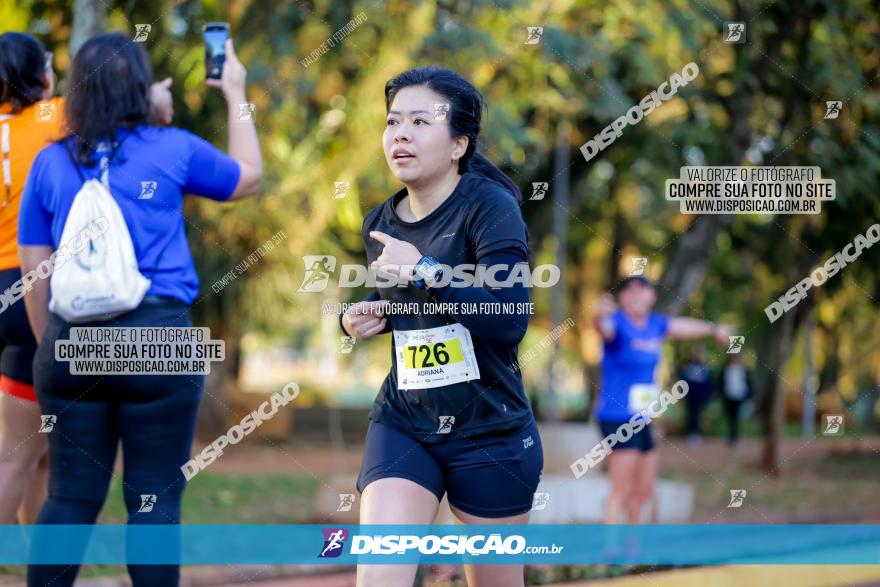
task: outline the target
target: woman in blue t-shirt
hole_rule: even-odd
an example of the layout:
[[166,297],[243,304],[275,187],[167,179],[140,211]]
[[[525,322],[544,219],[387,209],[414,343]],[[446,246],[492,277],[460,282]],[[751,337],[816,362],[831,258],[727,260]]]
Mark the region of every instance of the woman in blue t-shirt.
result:
[[[652,282],[641,276],[629,276],[620,283],[617,290],[618,306],[610,294],[604,294],[598,302],[595,323],[604,340],[600,392],[596,407],[596,415],[603,438],[617,433],[618,429],[655,400],[660,391],[656,381],[656,369],[660,360],[663,341],[714,337],[719,345],[727,346],[730,327],[688,317],[670,317],[652,312],[657,298]],[[611,488],[605,510],[605,523],[621,523],[624,513],[629,523],[639,523],[643,505],[653,497],[658,464],[650,422],[624,440],[616,443],[607,458]],[[652,518],[657,517],[655,502]]]
[[[222,79],[208,82],[222,90],[228,106],[229,156],[184,129],[149,125],[151,69],[144,46],[119,33],[98,35],[84,43],[73,60],[66,106],[69,136],[41,151],[32,165],[22,197],[18,234],[23,273],[34,271],[56,251],[71,245],[60,240],[71,205],[86,179],[102,178],[119,208],[130,235],[139,271],[151,281],[145,297],[135,309],[107,320],[78,323],[77,327],[191,327],[189,308],[198,294],[198,281],[186,234],[182,209],[185,193],[222,201],[236,200],[254,193],[260,184],[262,161],[254,121],[239,120],[239,104],[245,103],[246,72],[228,41]],[[25,299],[29,322],[39,346],[34,361],[34,382],[42,414],[52,415],[49,439],[50,491],[38,519],[39,524],[93,524],[106,498],[120,441],[123,449],[123,493],[131,524],[178,524],[185,480],[179,467],[189,460],[197,411],[204,381],[204,375],[123,374],[98,376],[72,374],[72,363],[55,359],[55,341],[70,339],[71,324],[49,310],[50,280],[37,278]],[[129,565],[134,586],[177,586],[180,572],[176,565]],[[29,585],[73,585],[79,565],[31,565],[28,571]],[[107,243],[96,236],[68,262],[98,270]],[[109,162],[105,177],[98,160]]]
[[[518,369],[517,348],[529,324],[528,283],[515,277],[528,269],[528,234],[517,202],[519,191],[510,179],[476,151],[483,104],[478,90],[456,73],[435,66],[407,70],[385,85],[387,119],[382,143],[389,169],[405,187],[368,214],[363,225],[363,237],[370,266],[378,273],[377,291],[340,318],[347,334],[362,339],[391,331],[391,368],[373,407],[357,489],[362,492],[360,519],[361,524],[427,524],[433,521],[444,493],[457,520],[470,524],[526,524],[543,464],[540,438]],[[417,565],[359,565],[358,586],[412,586]],[[472,587],[524,585],[522,565],[465,565],[468,582]],[[461,266],[486,265],[485,283],[472,282]]]

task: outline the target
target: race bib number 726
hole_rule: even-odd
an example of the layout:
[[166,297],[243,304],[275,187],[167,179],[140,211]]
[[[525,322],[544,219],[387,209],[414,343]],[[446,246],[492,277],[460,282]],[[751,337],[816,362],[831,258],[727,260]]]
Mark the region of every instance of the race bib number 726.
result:
[[460,324],[452,324],[430,329],[400,331],[394,330],[398,389],[423,389],[444,386],[480,378],[470,332]]

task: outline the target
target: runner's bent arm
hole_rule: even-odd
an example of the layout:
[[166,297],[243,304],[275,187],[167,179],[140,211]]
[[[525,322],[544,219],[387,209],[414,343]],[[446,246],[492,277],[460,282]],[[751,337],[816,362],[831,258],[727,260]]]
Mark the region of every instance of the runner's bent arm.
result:
[[[455,287],[451,284],[441,287],[429,287],[426,291],[438,302],[472,306],[487,303],[515,304],[513,313],[507,314],[479,313],[469,312],[448,314],[472,333],[482,338],[508,346],[517,346],[524,336],[527,329],[530,315],[528,302],[530,298],[528,289],[516,279],[512,285],[494,289],[473,286],[463,287]],[[509,268],[504,271],[496,271],[495,278],[501,282],[506,282],[517,263],[529,263],[521,247],[511,246],[486,255],[476,261],[481,266],[505,265]]]
[[721,325],[708,321],[687,317],[670,317],[667,338],[675,340],[680,340],[693,339],[713,336],[719,344],[724,345],[728,344],[728,337],[731,333],[730,327],[725,325]]

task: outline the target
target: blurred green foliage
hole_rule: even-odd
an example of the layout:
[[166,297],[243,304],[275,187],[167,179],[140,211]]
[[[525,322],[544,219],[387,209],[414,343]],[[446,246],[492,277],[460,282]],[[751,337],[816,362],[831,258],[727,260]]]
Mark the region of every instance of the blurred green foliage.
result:
[[[173,76],[178,125],[225,146],[225,106],[220,95],[203,86],[202,23],[229,20],[239,56],[247,68],[265,160],[262,194],[234,206],[192,201],[187,205],[189,233],[204,292],[194,308],[198,321],[220,323],[232,338],[249,331],[280,344],[315,345],[331,331],[321,326],[320,303],[349,297],[331,288],[324,295],[295,293],[303,275],[302,254],[336,254],[339,264],[363,260],[360,226],[365,214],[398,188],[386,167],[380,141],[384,123],[384,82],[410,66],[435,63],[457,70],[473,81],[487,99],[482,142],[486,155],[502,165],[529,196],[532,181],[554,181],[555,128],[561,119],[573,122],[565,316],[575,316],[579,325],[564,341],[564,353],[573,363],[597,364],[599,343],[588,327],[592,301],[626,269],[626,256],[647,255],[654,279],[674,261],[679,239],[694,219],[663,198],[664,183],[684,165],[817,165],[837,183],[837,202],[825,203],[819,216],[736,216],[718,238],[705,243],[711,252],[704,279],[686,300],[684,313],[732,323],[750,342],[771,332],[762,309],[806,274],[790,270],[820,263],[880,218],[880,88],[877,81],[878,23],[877,5],[868,0],[642,1],[492,1],[466,0],[366,2],[294,1],[125,2],[108,0],[108,28],[132,31],[135,23],[153,23],[148,45],[156,77]],[[815,292],[818,323],[814,336],[823,391],[854,401],[860,392],[875,394],[880,373],[877,253],[876,248]],[[0,29],[31,29],[54,51],[61,80],[70,61],[65,49],[72,23],[71,4],[55,0],[0,0]],[[690,61],[699,63],[700,77],[587,164],[577,148]],[[535,257],[550,262],[555,245],[552,230],[553,200],[523,203]],[[209,285],[282,228],[290,238],[217,296]],[[361,11],[368,20],[307,68],[300,61]],[[722,24],[731,20],[747,21],[747,45],[723,43]],[[798,389],[804,370],[798,345],[784,373],[787,389]],[[547,292],[535,292],[538,311],[532,328],[552,329]],[[823,120],[826,100],[844,100],[838,120]],[[528,26],[544,26],[539,44],[525,44]],[[352,182],[345,199],[333,199],[334,181]],[[748,361],[761,368],[762,357],[751,351]],[[373,344],[384,361],[385,341]]]

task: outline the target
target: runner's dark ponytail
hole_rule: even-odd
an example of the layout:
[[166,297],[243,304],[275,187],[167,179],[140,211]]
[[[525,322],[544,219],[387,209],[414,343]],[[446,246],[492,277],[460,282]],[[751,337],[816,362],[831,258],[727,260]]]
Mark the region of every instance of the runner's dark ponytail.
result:
[[30,35],[18,32],[7,32],[0,35],[0,104],[11,104],[12,112],[16,113],[42,99],[45,88],[45,73],[46,63],[45,52],[41,43]]
[[466,136],[470,139],[464,156],[459,161],[459,173],[468,171],[482,175],[500,184],[510,192],[518,202],[522,202],[522,195],[517,185],[502,171],[478,151],[478,137],[481,127],[481,118],[484,101],[482,96],[471,83],[457,73],[434,65],[407,70],[388,81],[385,87],[386,111],[390,110],[392,102],[398,91],[406,87],[417,86],[425,86],[447,99],[450,105],[447,115],[450,122],[450,131],[453,137]]

